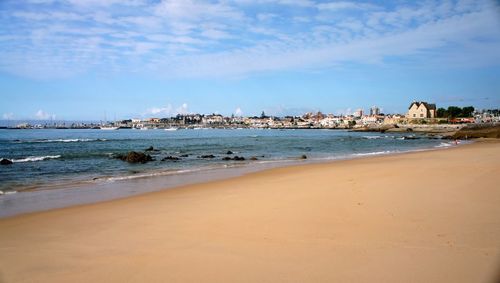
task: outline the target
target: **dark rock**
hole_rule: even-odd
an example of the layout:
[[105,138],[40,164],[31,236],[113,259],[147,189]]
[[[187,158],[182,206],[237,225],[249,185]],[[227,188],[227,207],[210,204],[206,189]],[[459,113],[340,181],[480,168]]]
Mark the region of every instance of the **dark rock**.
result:
[[203,155],[198,157],[201,158],[205,158],[203,159],[211,158],[209,159],[214,158],[215,158],[215,156],[211,154],[209,155]]
[[450,137],[453,139],[458,139],[481,138],[493,138],[500,139],[500,125],[490,124],[479,124],[475,125],[468,125],[462,128],[455,133]]
[[5,159],[0,160],[0,165],[9,165],[14,163],[10,160],[3,158]]
[[229,155],[233,154],[233,152],[229,150],[229,152],[228,150],[226,154]]
[[190,156],[187,154],[184,154],[182,155],[179,156],[183,158]]
[[233,160],[236,161],[244,161],[245,159],[244,157],[236,156],[232,157],[234,158],[228,157],[223,157],[222,160],[227,161]]
[[144,151],[153,151],[154,150],[153,146],[151,146]]
[[414,136],[404,136],[403,139],[406,140],[415,140],[419,138],[415,136]]
[[153,159],[149,154],[145,154],[140,152],[131,151],[126,155],[120,154],[115,157],[121,160],[129,162],[130,163],[145,163],[151,161],[153,161]]
[[258,160],[258,158],[254,156],[249,159],[253,161]]
[[170,160],[173,161],[177,161],[181,159],[179,157],[171,156],[166,156],[168,157],[164,157],[161,161],[166,161]]
[[305,155],[303,155],[299,158],[303,159],[307,159],[307,156]]
[[407,130],[405,131],[409,132],[413,132],[413,129],[411,128],[407,128]]

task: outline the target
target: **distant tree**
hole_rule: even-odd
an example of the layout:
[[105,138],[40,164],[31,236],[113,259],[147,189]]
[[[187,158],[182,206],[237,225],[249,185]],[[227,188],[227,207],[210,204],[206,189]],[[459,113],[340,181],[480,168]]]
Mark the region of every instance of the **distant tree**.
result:
[[447,117],[447,113],[446,109],[442,108],[438,108],[437,110],[437,114],[436,112],[438,118],[442,118]]
[[470,106],[462,108],[462,109],[461,117],[472,117],[472,115],[474,111],[475,110],[473,106]]
[[461,115],[462,111],[463,110],[459,107],[455,106],[449,106],[447,110],[447,116],[452,118],[459,117]]

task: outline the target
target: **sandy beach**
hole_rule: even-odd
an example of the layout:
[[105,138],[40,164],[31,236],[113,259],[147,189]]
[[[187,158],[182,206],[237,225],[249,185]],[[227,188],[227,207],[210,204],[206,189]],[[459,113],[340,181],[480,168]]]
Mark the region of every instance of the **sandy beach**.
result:
[[225,180],[193,185],[107,202],[17,216],[0,220],[0,282],[492,282],[498,282],[500,272],[500,142],[483,141],[469,145],[448,149],[359,159],[274,169]]

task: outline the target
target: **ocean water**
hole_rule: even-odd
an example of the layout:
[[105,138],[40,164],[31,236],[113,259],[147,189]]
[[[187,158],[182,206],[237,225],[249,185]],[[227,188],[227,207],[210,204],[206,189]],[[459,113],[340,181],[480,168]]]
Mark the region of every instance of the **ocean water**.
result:
[[[68,187],[78,183],[95,183],[180,174],[191,172],[246,166],[268,163],[278,165],[290,162],[299,162],[301,156],[305,154],[308,162],[315,161],[342,159],[364,156],[402,152],[438,147],[451,146],[449,142],[412,134],[400,134],[360,133],[336,130],[303,130],[211,129],[166,131],[162,130],[149,130],[145,131],[126,129],[111,131],[85,129],[81,130],[44,129],[36,130],[14,130],[0,129],[0,159],[4,158],[14,161],[12,165],[0,166],[0,190],[4,195],[15,192],[30,192],[47,189]],[[156,151],[148,152],[156,160],[145,164],[130,164],[114,158],[117,154],[124,154],[130,151],[143,151],[152,145]],[[231,157],[235,155],[245,157],[246,161],[223,161],[222,157]],[[181,157],[179,161],[160,161],[167,156]],[[199,158],[203,155],[214,155],[216,158]],[[226,151],[232,151],[234,155],[228,155]],[[259,160],[248,160],[254,156]]]

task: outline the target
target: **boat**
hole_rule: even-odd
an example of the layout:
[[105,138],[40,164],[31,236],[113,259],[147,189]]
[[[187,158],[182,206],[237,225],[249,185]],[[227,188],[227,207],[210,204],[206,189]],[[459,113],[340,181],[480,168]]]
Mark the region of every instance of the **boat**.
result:
[[179,129],[175,127],[169,127],[171,128],[166,128],[163,130],[168,131],[175,131]]

